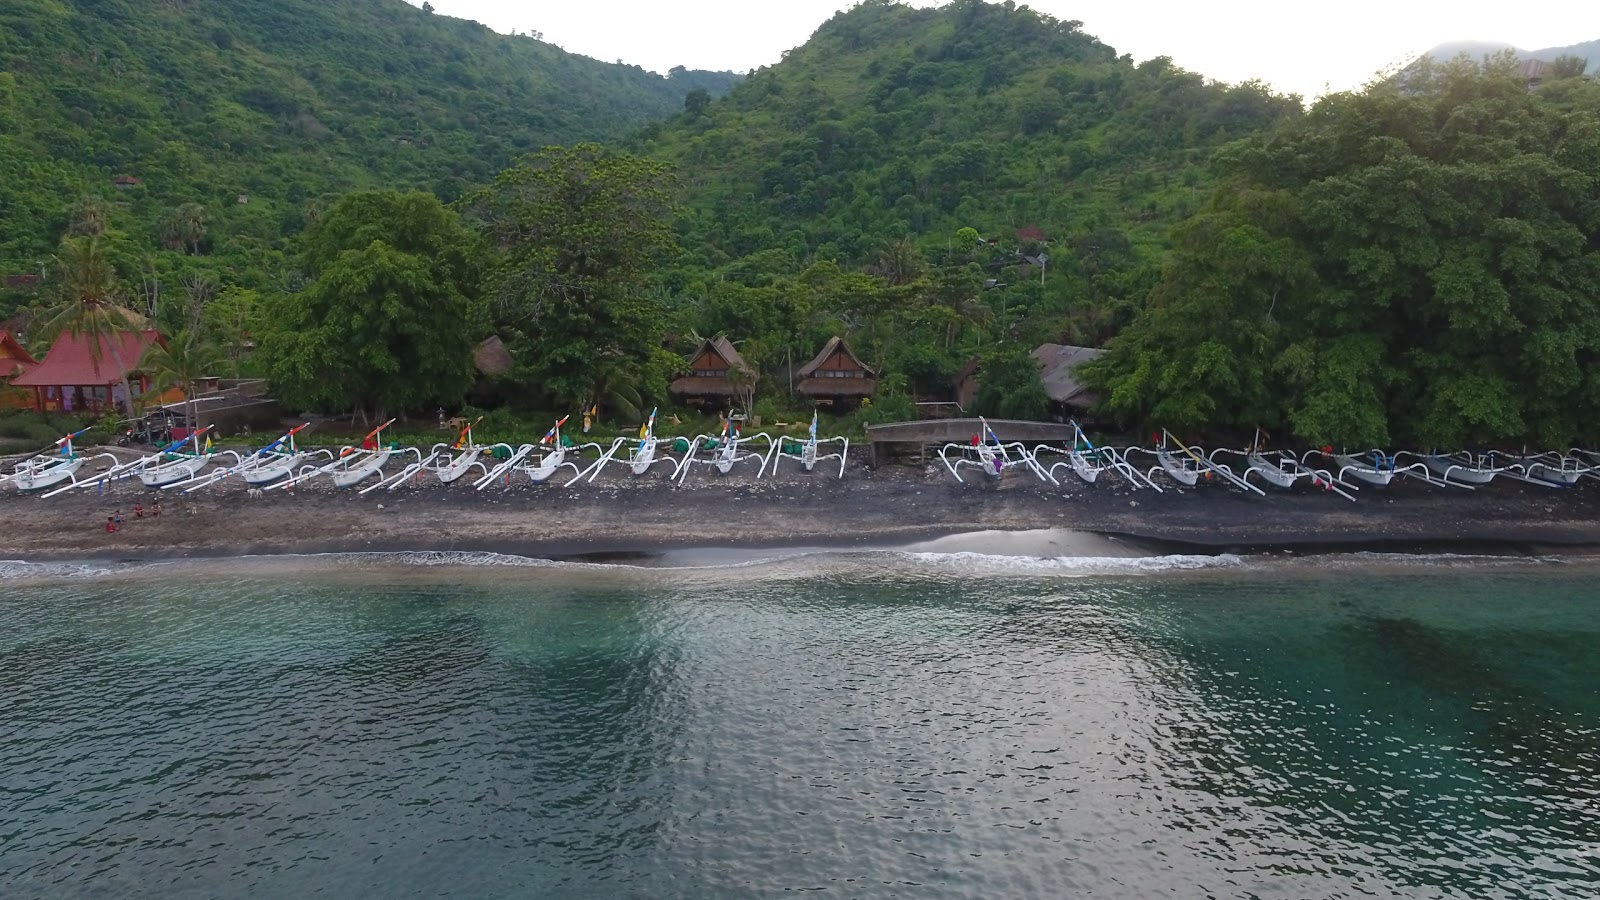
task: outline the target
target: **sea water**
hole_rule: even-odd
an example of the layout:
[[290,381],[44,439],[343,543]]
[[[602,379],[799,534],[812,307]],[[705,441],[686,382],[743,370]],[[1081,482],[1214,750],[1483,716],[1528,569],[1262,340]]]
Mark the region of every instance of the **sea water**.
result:
[[1600,886],[1600,579],[1590,563],[1362,556],[1286,563],[1226,557],[1038,557],[930,550],[680,561],[672,566],[556,564],[494,556],[337,557],[127,566],[0,567],[0,896],[750,897],[802,891],[837,897],[1595,897]]

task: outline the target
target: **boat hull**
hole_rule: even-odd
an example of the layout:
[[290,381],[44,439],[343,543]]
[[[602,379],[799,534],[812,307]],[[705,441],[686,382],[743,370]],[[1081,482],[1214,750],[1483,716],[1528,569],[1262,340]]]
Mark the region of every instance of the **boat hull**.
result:
[[24,467],[9,481],[20,490],[25,491],[41,489],[57,485],[73,477],[86,461],[82,458],[73,458],[62,461],[54,462],[31,469]]
[[357,462],[344,469],[331,473],[331,480],[336,487],[350,487],[369,477],[378,473],[396,451],[380,451],[372,454],[369,458]]
[[1248,459],[1251,470],[1255,471],[1268,483],[1280,488],[1288,488],[1292,486],[1298,476],[1284,470],[1278,465],[1260,454],[1251,454]]
[[1391,469],[1380,470],[1373,467],[1369,462],[1351,456],[1334,456],[1340,470],[1337,477],[1342,478],[1347,475],[1372,485],[1381,486],[1388,486],[1393,480],[1396,473]]
[[441,483],[448,484],[455,482],[465,475],[477,462],[478,458],[482,453],[481,449],[472,449],[443,469],[438,472],[438,477]]
[[298,453],[280,460],[272,462],[245,470],[239,474],[247,484],[254,486],[269,484],[292,474],[295,468],[307,458],[307,454]]
[[565,449],[561,448],[548,453],[541,461],[539,465],[529,470],[530,480],[535,484],[541,484],[547,481],[565,462]]
[[1094,484],[1102,470],[1091,465],[1082,453],[1073,452],[1070,457],[1071,467],[1081,480],[1090,484]]
[[1489,484],[1498,472],[1488,470],[1482,470],[1464,462],[1446,457],[1425,457],[1422,462],[1431,471],[1445,480],[1477,485]]
[[191,479],[210,462],[210,456],[189,459],[184,459],[160,465],[145,471],[138,472],[137,476],[144,486],[154,488],[161,488]]
[[657,446],[655,438],[651,438],[641,445],[638,449],[630,458],[630,469],[633,475],[642,475],[656,460],[656,452]]
[[1185,467],[1173,454],[1166,452],[1159,452],[1158,457],[1161,467],[1168,475],[1181,484],[1188,486],[1193,486],[1197,484],[1200,474],[1198,469]]

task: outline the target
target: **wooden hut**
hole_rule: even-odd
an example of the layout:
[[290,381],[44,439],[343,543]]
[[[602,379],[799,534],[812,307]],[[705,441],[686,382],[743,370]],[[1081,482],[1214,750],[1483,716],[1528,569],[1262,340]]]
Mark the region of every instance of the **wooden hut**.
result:
[[1060,420],[1085,412],[1098,402],[1099,397],[1079,380],[1076,371],[1078,366],[1101,355],[1102,350],[1077,346],[1046,343],[1034,349],[1030,354],[1041,366],[1040,378],[1046,394],[1050,400],[1053,417]]
[[710,405],[723,406],[734,400],[747,403],[748,396],[759,376],[758,372],[744,360],[727,339],[721,336],[705,340],[689,357],[689,372],[671,383],[669,387],[671,394],[681,402],[696,405]]
[[[1050,400],[1052,417],[1059,422],[1084,413],[1098,402],[1099,397],[1077,379],[1076,370],[1079,365],[1101,355],[1103,350],[1069,345],[1048,343],[1040,345],[1029,353],[1039,365],[1041,384]],[[972,408],[981,387],[980,358],[974,357],[955,375],[954,384],[958,402],[964,408]]]
[[154,330],[122,332],[99,338],[98,352],[92,349],[92,336],[63,333],[54,343],[38,365],[12,379],[12,386],[33,388],[36,411],[81,411],[100,412],[117,410],[125,374],[137,396],[149,389],[149,381],[137,368],[145,350],[157,344],[165,345],[165,340]]
[[856,357],[842,338],[835,336],[830,339],[816,357],[798,371],[798,391],[819,404],[838,405],[856,405],[874,394],[876,387],[876,373]]

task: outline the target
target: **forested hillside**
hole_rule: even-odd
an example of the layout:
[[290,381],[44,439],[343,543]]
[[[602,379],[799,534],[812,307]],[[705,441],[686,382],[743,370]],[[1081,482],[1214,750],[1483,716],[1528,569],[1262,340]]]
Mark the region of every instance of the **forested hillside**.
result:
[[1390,84],[1321,99],[1304,119],[1231,147],[1217,158],[1225,186],[1175,234],[1175,250],[1141,317],[1113,342],[1091,375],[1108,390],[1110,409],[1125,419],[1194,428],[1279,429],[1312,441],[1360,447],[1394,445],[1454,447],[1472,443],[1561,447],[1600,436],[1600,86],[1573,73],[1531,90],[1508,55],[1483,67],[1469,59],[1421,67],[1403,90]]
[[[775,353],[786,335],[849,326],[862,332],[862,348],[874,361],[900,367],[915,387],[936,391],[973,353],[1003,337],[1099,342],[1130,318],[1152,281],[1171,227],[1199,209],[1215,182],[1207,163],[1214,148],[1301,114],[1298,98],[1276,96],[1260,85],[1219,86],[1159,58],[1137,65],[1071,23],[1014,5],[964,0],[934,9],[870,0],[835,16],[781,62],[753,74],[721,101],[693,106],[671,122],[645,129],[631,148],[678,164],[687,208],[680,228],[687,261],[674,286],[699,304],[692,322],[753,341],[757,356]],[[814,264],[879,274],[922,312],[887,321],[892,304],[857,296],[832,308],[795,279]]]
[[[9,271],[28,271],[52,252],[85,201],[103,200],[108,223],[127,240],[114,249],[124,266],[163,245],[184,244],[174,211],[188,204],[200,210],[201,252],[229,255],[237,265],[303,227],[308,212],[357,187],[423,188],[449,200],[492,178],[515,157],[549,144],[611,137],[681,110],[685,95],[698,88],[720,93],[736,80],[731,74],[674,71],[672,78],[567,53],[530,37],[499,35],[475,23],[433,15],[397,0],[11,0],[0,7],[0,255]],[[113,179],[124,176],[138,181],[114,190]]]

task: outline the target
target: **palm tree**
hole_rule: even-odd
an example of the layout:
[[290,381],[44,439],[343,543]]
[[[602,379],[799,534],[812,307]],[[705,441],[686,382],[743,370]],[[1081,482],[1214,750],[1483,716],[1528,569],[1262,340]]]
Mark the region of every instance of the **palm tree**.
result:
[[197,332],[186,330],[176,333],[166,346],[156,343],[147,348],[139,364],[150,380],[149,394],[158,396],[168,389],[176,387],[184,393],[186,404],[186,423],[191,431],[197,427],[194,398],[198,384],[212,374],[221,361],[221,354],[215,346],[200,340]]
[[86,194],[79,199],[72,210],[69,234],[93,237],[103,235],[107,226],[107,218],[105,204],[100,198]]
[[62,254],[55,259],[61,273],[56,302],[45,313],[45,320],[40,330],[42,340],[49,344],[64,333],[86,339],[92,364],[99,370],[103,348],[109,348],[123,388],[122,397],[125,412],[132,416],[133,396],[126,363],[121,357],[119,336],[140,320],[138,314],[122,305],[117,295],[117,278],[115,267],[97,238],[92,236],[66,240],[62,245]]
[[643,398],[639,389],[641,374],[637,366],[627,364],[621,357],[603,356],[595,366],[589,404],[584,408],[604,406],[626,420],[642,419]]

